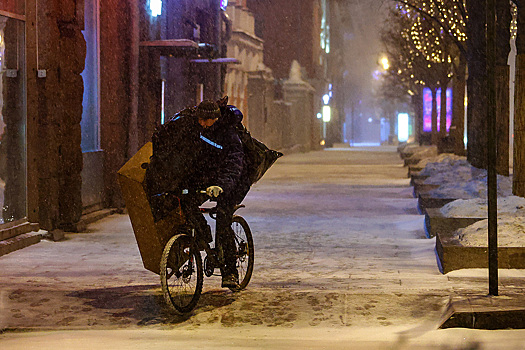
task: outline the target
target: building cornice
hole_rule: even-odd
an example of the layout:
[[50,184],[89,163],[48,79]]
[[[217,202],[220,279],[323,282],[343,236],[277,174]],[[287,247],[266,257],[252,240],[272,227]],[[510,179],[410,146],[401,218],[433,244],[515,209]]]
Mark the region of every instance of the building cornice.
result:
[[232,30],[232,37],[229,41],[234,41],[235,39],[240,40],[241,40],[247,44],[253,46],[253,47],[262,48],[264,43],[264,40],[263,40],[258,37],[247,32],[238,30],[234,30],[233,32]]

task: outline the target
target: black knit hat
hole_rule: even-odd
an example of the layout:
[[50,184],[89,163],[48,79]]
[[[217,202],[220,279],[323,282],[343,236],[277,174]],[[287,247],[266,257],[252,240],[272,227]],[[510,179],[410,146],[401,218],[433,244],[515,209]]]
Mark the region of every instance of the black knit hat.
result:
[[221,113],[220,109],[217,103],[211,100],[204,100],[196,107],[195,112],[196,116],[201,119],[214,119],[220,117]]

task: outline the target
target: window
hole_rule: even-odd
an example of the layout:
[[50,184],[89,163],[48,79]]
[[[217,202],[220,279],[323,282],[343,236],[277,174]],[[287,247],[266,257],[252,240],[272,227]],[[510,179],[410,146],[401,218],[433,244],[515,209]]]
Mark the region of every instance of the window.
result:
[[25,23],[16,19],[0,16],[0,206],[1,210],[0,217],[0,224],[24,218],[27,214],[26,203],[27,192],[26,187],[26,129],[25,68]]
[[82,32],[86,41],[86,55],[85,68],[81,75],[82,75],[84,83],[83,106],[83,111],[81,124],[82,136],[81,146],[83,152],[99,150],[100,146],[99,126],[100,104],[99,73],[100,69],[99,60],[99,32],[98,9],[99,4],[98,0],[85,0],[85,28]]

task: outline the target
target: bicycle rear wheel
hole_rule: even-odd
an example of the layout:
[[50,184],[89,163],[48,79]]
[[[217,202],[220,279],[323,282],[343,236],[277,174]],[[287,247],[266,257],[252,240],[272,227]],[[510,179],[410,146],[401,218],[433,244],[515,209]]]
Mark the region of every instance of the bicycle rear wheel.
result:
[[195,307],[201,295],[203,283],[203,270],[202,259],[199,251],[195,247],[194,241],[192,237],[184,234],[180,234],[174,236],[169,240],[164,249],[160,264],[160,276],[163,293],[167,304],[179,314],[185,314],[192,311]]
[[232,220],[232,228],[235,235],[236,253],[236,265],[239,276],[239,290],[246,288],[251,278],[254,265],[254,249],[252,233],[248,224],[243,217],[235,215]]

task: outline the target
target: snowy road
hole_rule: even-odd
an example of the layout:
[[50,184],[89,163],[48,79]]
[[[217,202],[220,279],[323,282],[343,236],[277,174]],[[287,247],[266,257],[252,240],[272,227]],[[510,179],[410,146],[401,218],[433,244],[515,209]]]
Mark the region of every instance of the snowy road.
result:
[[[423,217],[418,214],[405,169],[394,148],[364,148],[294,154],[283,157],[252,190],[245,201],[247,207],[240,212],[249,222],[254,233],[256,265],[248,290],[235,294],[220,288],[220,278],[205,279],[203,295],[193,315],[185,319],[171,315],[163,304],[158,277],[143,268],[127,215],[115,215],[91,225],[88,233],[68,235],[65,242],[43,242],[0,258],[0,328],[62,330],[57,333],[4,333],[0,338],[1,349],[14,349],[23,342],[33,342],[40,349],[66,343],[75,348],[97,348],[93,339],[104,339],[108,349],[119,344],[134,349],[147,342],[150,348],[160,349],[172,344],[203,348],[345,348],[351,340],[357,348],[431,348],[438,345],[471,346],[476,340],[489,348],[520,348],[525,337],[524,331],[491,332],[447,330],[433,331],[450,296],[455,295],[486,295],[488,287],[484,270],[464,270],[443,275],[438,271],[434,251],[435,240],[424,238]],[[500,272],[500,293],[522,293],[525,273],[516,270]],[[73,329],[90,330],[79,332],[62,332]],[[221,339],[217,347],[214,339]]]

